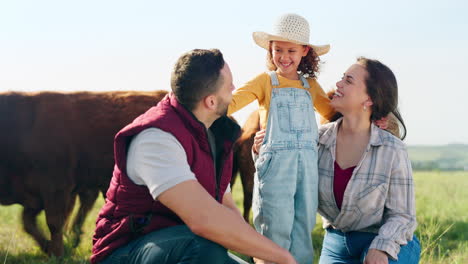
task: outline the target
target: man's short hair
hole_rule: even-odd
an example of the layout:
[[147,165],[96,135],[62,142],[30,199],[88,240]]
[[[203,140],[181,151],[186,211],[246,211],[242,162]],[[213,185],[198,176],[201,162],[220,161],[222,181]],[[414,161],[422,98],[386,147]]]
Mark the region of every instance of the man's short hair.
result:
[[219,73],[225,64],[222,53],[217,49],[206,50],[202,49],[195,49],[182,55],[176,63],[171,76],[171,87],[178,101],[187,108],[192,111],[198,103],[205,97],[216,92],[222,84],[222,77]]

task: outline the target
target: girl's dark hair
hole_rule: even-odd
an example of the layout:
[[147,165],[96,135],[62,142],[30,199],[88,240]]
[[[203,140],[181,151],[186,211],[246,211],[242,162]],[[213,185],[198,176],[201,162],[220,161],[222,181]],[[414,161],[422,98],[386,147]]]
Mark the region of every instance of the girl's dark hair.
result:
[[[307,78],[316,78],[319,72],[319,68],[321,62],[319,57],[313,49],[313,48],[309,47],[309,51],[306,56],[302,57],[301,61],[298,67],[298,72],[303,75]],[[267,54],[267,68],[270,70],[276,70],[277,68],[273,61],[272,50],[272,42],[270,42],[270,45],[269,50]],[[308,47],[305,44],[304,47]]]
[[406,136],[406,127],[398,108],[398,85],[394,74],[388,67],[377,60],[370,59],[363,57],[358,57],[357,62],[366,68],[368,74],[366,80],[365,80],[367,91],[373,103],[371,107],[372,109],[371,121],[379,120],[383,117],[387,117],[391,112],[398,121],[400,128],[400,133],[399,137],[403,140]]

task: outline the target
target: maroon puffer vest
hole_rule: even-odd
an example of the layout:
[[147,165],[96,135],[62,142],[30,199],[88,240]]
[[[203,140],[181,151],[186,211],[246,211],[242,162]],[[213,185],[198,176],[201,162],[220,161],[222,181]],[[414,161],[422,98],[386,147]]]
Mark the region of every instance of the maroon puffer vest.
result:
[[128,243],[132,239],[152,231],[176,225],[184,224],[180,218],[166,207],[152,198],[147,187],[134,184],[128,177],[126,173],[126,154],[129,143],[134,136],[146,128],[155,127],[173,134],[182,145],[187,155],[187,159],[191,169],[199,182],[209,193],[213,197],[220,202],[230,181],[232,173],[232,148],[234,141],[239,137],[240,127],[227,117],[222,117],[215,121],[210,129],[215,136],[217,146],[223,149],[218,153],[220,168],[216,176],[210,147],[204,125],[195,118],[192,113],[178,103],[173,94],[169,93],[159,104],[137,118],[130,124],[117,133],[114,142],[114,153],[115,165],[112,179],[107,194],[106,202],[100,212],[96,222],[96,229],[93,238],[93,245],[91,262],[96,263],[102,260],[116,249]]

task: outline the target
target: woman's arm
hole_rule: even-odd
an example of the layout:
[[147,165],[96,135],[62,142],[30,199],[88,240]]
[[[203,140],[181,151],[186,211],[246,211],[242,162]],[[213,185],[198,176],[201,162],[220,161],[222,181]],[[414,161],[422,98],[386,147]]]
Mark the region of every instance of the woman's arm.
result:
[[406,149],[402,146],[395,150],[395,157],[392,163],[392,167],[387,198],[385,204],[383,219],[384,223],[380,228],[379,232],[370,245],[370,249],[377,249],[386,252],[391,258],[396,259],[402,245],[404,245],[412,239],[413,233],[416,228],[415,201],[414,186],[413,181],[411,164]]

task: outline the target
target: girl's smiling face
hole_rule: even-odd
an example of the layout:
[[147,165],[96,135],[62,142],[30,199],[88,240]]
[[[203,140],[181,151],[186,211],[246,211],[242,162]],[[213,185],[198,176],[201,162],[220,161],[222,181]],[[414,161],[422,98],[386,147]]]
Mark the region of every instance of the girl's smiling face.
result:
[[272,41],[271,50],[273,62],[277,68],[276,72],[283,77],[290,79],[296,80],[300,79],[297,73],[297,70],[301,61],[302,57],[306,56],[310,48],[307,46],[302,45],[289,42],[277,41]]

